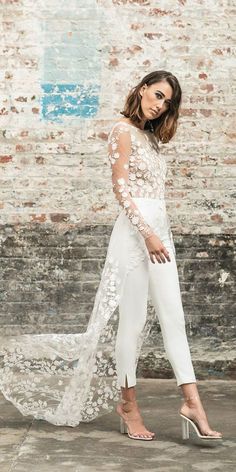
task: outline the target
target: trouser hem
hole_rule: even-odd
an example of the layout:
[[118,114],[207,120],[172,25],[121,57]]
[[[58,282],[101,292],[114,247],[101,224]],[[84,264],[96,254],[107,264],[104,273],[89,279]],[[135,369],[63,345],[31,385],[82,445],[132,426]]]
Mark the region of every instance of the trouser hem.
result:
[[191,378],[193,379],[186,378],[188,379],[177,380],[177,385],[178,387],[182,385],[183,384],[193,383],[197,383],[197,379],[195,378]]
[[122,375],[120,375],[118,376],[117,383],[119,387],[123,387],[126,388],[126,376],[127,378],[127,384],[128,388],[132,387],[136,385],[136,376],[126,373]]

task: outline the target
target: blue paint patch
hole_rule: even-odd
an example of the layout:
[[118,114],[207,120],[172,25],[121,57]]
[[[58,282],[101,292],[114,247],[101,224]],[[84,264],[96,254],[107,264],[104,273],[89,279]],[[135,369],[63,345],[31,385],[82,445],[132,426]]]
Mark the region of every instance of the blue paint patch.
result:
[[96,115],[99,105],[99,98],[100,86],[96,85],[89,85],[85,86],[80,84],[54,84],[46,83],[41,85],[42,89],[41,106],[41,111],[43,119],[48,120],[52,120],[58,122],[63,122],[63,118],[67,116],[87,118]]
[[[41,99],[41,119],[63,123],[64,118],[68,123],[70,116],[73,122],[75,118],[88,118],[93,117],[97,114],[99,107],[99,99],[101,92],[101,84],[100,86],[103,44],[101,32],[104,28],[104,13],[97,0],[87,0],[86,7],[84,0],[62,0],[55,12],[55,2],[48,2],[46,8],[47,14],[42,23],[44,42],[44,55],[42,63],[41,88],[42,92]],[[58,19],[65,16],[64,29],[58,28]]]

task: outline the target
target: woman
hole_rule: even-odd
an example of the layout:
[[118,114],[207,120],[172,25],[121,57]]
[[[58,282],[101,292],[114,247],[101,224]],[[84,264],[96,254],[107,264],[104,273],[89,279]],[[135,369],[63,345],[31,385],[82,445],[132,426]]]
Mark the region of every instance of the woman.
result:
[[[181,99],[181,88],[175,76],[165,71],[155,71],[145,76],[129,93],[124,109],[121,113],[126,117],[114,124],[109,136],[109,156],[112,168],[113,189],[118,200],[130,222],[130,227],[134,226],[139,236],[141,246],[145,244],[147,257],[128,275],[119,305],[119,324],[116,343],[116,363],[118,378],[122,393],[121,400],[116,409],[121,418],[121,432],[125,431],[124,422],[130,438],[152,440],[155,434],[147,430],[143,423],[136,399],[135,386],[135,360],[138,337],[142,330],[146,319],[148,285],[155,310],[158,314],[166,352],[184,396],[184,403],[180,409],[183,425],[183,437],[188,437],[188,427],[190,420],[198,434],[213,439],[221,437],[221,433],[211,430],[198,393],[186,335],[184,317],[175,258],[175,249],[164,202],[164,183],[166,170],[165,159],[159,155],[158,141],[166,143],[173,137],[176,131]],[[114,227],[122,225],[118,219]]]
[[[122,402],[117,405],[117,412],[126,423],[131,438],[149,440],[155,436],[144,427],[135,397],[135,371],[143,343],[148,337],[153,321],[146,320],[147,289],[149,284],[152,300],[159,317],[166,350],[177,379],[177,384],[181,386],[185,400],[180,412],[183,422],[183,436],[188,438],[188,420],[200,432],[208,438],[218,439],[221,434],[211,430],[198,394],[186,336],[175,258],[175,250],[164,201],[164,182],[166,170],[165,159],[159,153],[158,141],[168,142],[175,133],[181,96],[181,90],[177,80],[172,74],[164,71],[157,71],[147,75],[129,94],[123,113],[126,117],[114,124],[108,136],[108,154],[111,165],[113,189],[122,209],[112,230],[105,261],[87,329],[84,333],[60,333],[26,334],[6,337],[1,349],[2,357],[0,377],[0,387],[5,397],[15,405],[23,415],[30,415],[56,425],[76,426],[112,411],[122,392]],[[69,243],[73,248],[73,233],[68,231]],[[122,422],[121,431],[125,431]]]

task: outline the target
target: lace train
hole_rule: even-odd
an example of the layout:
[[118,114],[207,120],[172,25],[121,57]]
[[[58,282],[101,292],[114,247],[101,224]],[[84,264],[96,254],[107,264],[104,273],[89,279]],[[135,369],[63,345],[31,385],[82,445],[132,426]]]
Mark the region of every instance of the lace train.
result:
[[[120,387],[117,383],[117,378],[115,356],[115,345],[118,322],[118,316],[116,312],[125,282],[127,274],[137,266],[148,254],[143,238],[130,222],[122,210],[116,221],[111,234],[105,262],[91,315],[86,332],[77,334],[43,334],[37,335],[27,334],[6,338],[1,350],[2,357],[0,373],[0,387],[5,397],[15,405],[23,415],[32,415],[37,419],[43,419],[55,425],[66,425],[74,427],[81,422],[88,422],[99,416],[109,413],[114,407],[120,396]],[[136,367],[144,339],[148,337],[153,321],[147,318],[145,326],[139,340],[136,361]]]

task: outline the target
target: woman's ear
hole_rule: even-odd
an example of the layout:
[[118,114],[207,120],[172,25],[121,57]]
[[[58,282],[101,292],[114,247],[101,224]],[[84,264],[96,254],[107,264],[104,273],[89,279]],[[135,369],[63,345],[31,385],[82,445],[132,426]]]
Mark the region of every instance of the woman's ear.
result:
[[143,92],[147,86],[145,83],[140,90],[140,94],[139,92],[140,96],[143,96]]
[[143,96],[143,91],[147,88],[147,84],[144,84],[140,90],[140,96]]

